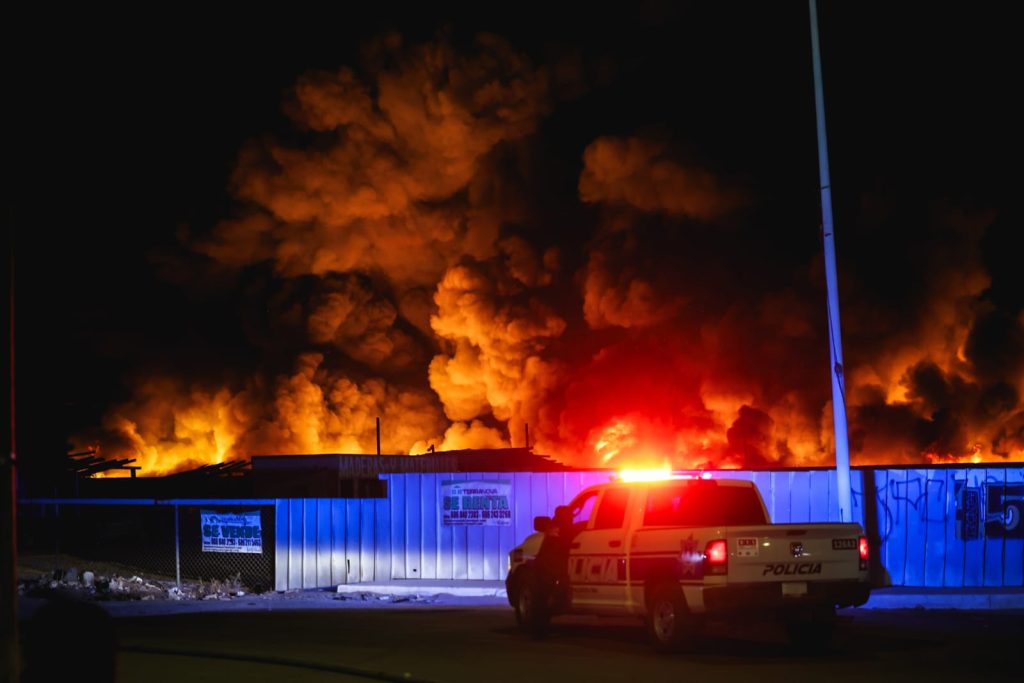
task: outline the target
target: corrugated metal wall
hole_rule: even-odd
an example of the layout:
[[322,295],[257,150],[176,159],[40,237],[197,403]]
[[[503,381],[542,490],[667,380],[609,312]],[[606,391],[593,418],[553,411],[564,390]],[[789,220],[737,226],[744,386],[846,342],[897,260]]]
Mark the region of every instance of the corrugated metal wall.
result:
[[[607,481],[607,472],[560,472],[548,473],[388,474],[388,499],[279,499],[276,512],[276,589],[327,587],[338,584],[399,579],[504,579],[507,553],[532,531],[533,516],[550,515],[556,505],[566,503],[584,487]],[[888,579],[893,585],[924,586],[1024,586],[1024,523],[1019,515],[1024,506],[1024,467],[1003,468],[925,469],[886,468],[874,471],[879,551]],[[839,521],[834,470],[765,472],[728,472],[726,476],[752,479],[760,488],[773,522]],[[450,480],[510,480],[512,526],[446,526],[441,523],[440,482]],[[865,524],[863,480],[872,473],[852,472],[854,519]]]
[[[276,572],[276,589],[325,587],[338,584],[399,579],[456,579],[497,580],[505,577],[507,553],[533,530],[533,517],[552,514],[554,507],[567,502],[585,487],[608,481],[608,472],[556,472],[544,473],[381,474],[388,482],[388,499],[279,499],[276,512],[278,546]],[[755,480],[761,490],[772,519],[778,522],[838,521],[834,471],[728,472],[728,476]],[[509,480],[511,483],[512,526],[448,526],[441,524],[441,482],[452,480]],[[859,473],[853,472],[855,516],[862,521]]]
[[1020,518],[1024,507],[1024,466],[1004,468],[920,469],[883,469],[874,472],[877,495],[878,531],[881,538],[880,558],[892,585],[945,587],[996,586],[1024,586],[1024,521]]

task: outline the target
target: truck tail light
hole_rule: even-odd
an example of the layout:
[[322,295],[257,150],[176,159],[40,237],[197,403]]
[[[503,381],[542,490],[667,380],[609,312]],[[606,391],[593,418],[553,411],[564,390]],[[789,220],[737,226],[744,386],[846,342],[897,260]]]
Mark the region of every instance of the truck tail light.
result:
[[861,536],[859,539],[858,546],[860,561],[860,569],[864,570],[868,568],[868,562],[870,553],[868,540],[866,536]]
[[728,561],[727,542],[723,539],[717,539],[709,542],[706,546],[704,563],[705,575],[717,575],[726,574],[728,570]]

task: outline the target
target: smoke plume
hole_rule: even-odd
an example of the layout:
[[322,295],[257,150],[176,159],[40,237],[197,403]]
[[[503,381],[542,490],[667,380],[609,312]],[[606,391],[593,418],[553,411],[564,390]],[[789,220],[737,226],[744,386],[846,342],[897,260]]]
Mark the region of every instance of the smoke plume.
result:
[[[481,36],[466,55],[444,40],[415,46],[389,35],[366,48],[363,66],[301,76],[286,101],[290,135],[253,141],[241,151],[231,181],[235,213],[187,244],[210,267],[262,283],[237,289],[241,310],[260,310],[270,322],[261,326],[242,318],[253,346],[266,351],[264,360],[222,377],[181,377],[170,363],[132,383],[132,397],[109,411],[101,437],[107,454],[133,454],[149,475],[260,453],[372,452],[376,418],[381,417],[385,452],[421,454],[427,450],[522,445],[527,424],[534,448],[577,466],[651,465],[742,467],[832,464],[831,403],[821,255],[781,260],[752,189],[686,158],[665,141],[642,135],[597,137],[579,149],[573,213],[553,211],[523,198],[544,164],[541,125],[554,105],[546,72],[496,36]],[[985,241],[1000,217],[944,204],[907,212],[869,193],[849,234],[841,264],[848,411],[854,463],[1024,459],[1024,314],[992,274],[992,250]]]

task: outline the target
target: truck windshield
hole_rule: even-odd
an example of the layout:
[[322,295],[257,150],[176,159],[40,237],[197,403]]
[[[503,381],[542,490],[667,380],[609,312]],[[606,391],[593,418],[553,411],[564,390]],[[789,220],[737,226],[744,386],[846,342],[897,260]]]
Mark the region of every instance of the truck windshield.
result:
[[754,488],[745,486],[719,486],[716,482],[696,481],[686,481],[651,488],[648,495],[644,518],[644,526],[735,526],[768,524],[765,514]]

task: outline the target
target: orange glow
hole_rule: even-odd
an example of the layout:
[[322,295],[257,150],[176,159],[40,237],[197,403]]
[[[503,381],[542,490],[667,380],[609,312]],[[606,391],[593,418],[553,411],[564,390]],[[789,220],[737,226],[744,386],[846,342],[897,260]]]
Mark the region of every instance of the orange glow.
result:
[[624,482],[638,482],[661,481],[670,479],[674,476],[671,467],[665,466],[665,467],[654,469],[622,469],[618,471],[618,478]]
[[998,455],[986,451],[982,443],[975,443],[969,448],[969,452],[960,454],[950,453],[927,452],[923,455],[929,464],[977,464],[997,462],[1019,462],[1024,461],[1024,450],[1018,450],[1002,455]]
[[[108,417],[107,427],[120,435],[126,446],[113,457],[135,458],[133,465],[141,467],[140,475],[160,475],[204,465],[223,463],[233,457],[231,451],[243,429],[235,417],[232,405],[235,399],[226,389],[212,394],[197,391],[177,396],[170,382],[153,381],[149,383],[140,402],[131,412],[124,410]],[[110,471],[106,476],[121,477],[130,475],[125,471]]]
[[595,457],[586,460],[600,465],[634,469],[656,469],[664,466],[679,469],[699,469],[718,459],[714,438],[701,431],[680,430],[675,426],[648,417],[638,412],[613,418],[600,428],[591,429],[588,439],[589,450]]
[[625,451],[635,448],[637,444],[634,425],[630,422],[623,420],[616,420],[605,428],[596,439],[593,447],[594,451],[599,457],[601,463],[606,464],[615,459]]
[[[230,272],[271,264],[282,293],[267,300],[267,327],[277,334],[268,363],[231,367],[232,372],[196,378],[173,366],[135,382],[130,399],[107,410],[101,429],[104,458],[135,458],[143,476],[162,475],[257,454],[374,453],[376,418],[380,418],[383,453],[407,453],[525,445],[527,428],[533,450],[578,468],[614,468],[645,481],[681,470],[833,466],[835,450],[825,328],[811,323],[825,311],[813,287],[769,288],[722,307],[700,280],[668,277],[683,270],[671,249],[649,254],[641,214],[715,221],[748,201],[708,172],[675,161],[666,145],[639,137],[600,137],[581,148],[580,202],[614,207],[580,254],[566,259],[561,247],[540,248],[515,228],[537,224],[526,164],[510,163],[551,107],[551,73],[491,35],[466,56],[445,41],[417,46],[389,39],[372,46],[374,69],[308,73],[297,81],[286,111],[310,146],[267,138],[246,146],[231,179],[239,211],[188,246]],[[942,227],[966,240],[954,268],[937,268],[919,284],[926,295],[919,311],[894,319],[854,296],[846,317],[852,348],[845,373],[852,465],[1024,462],[1024,373],[980,367],[976,322],[988,309],[991,280],[974,250],[990,216],[965,217]],[[89,432],[76,445],[97,443],[97,435]]]

